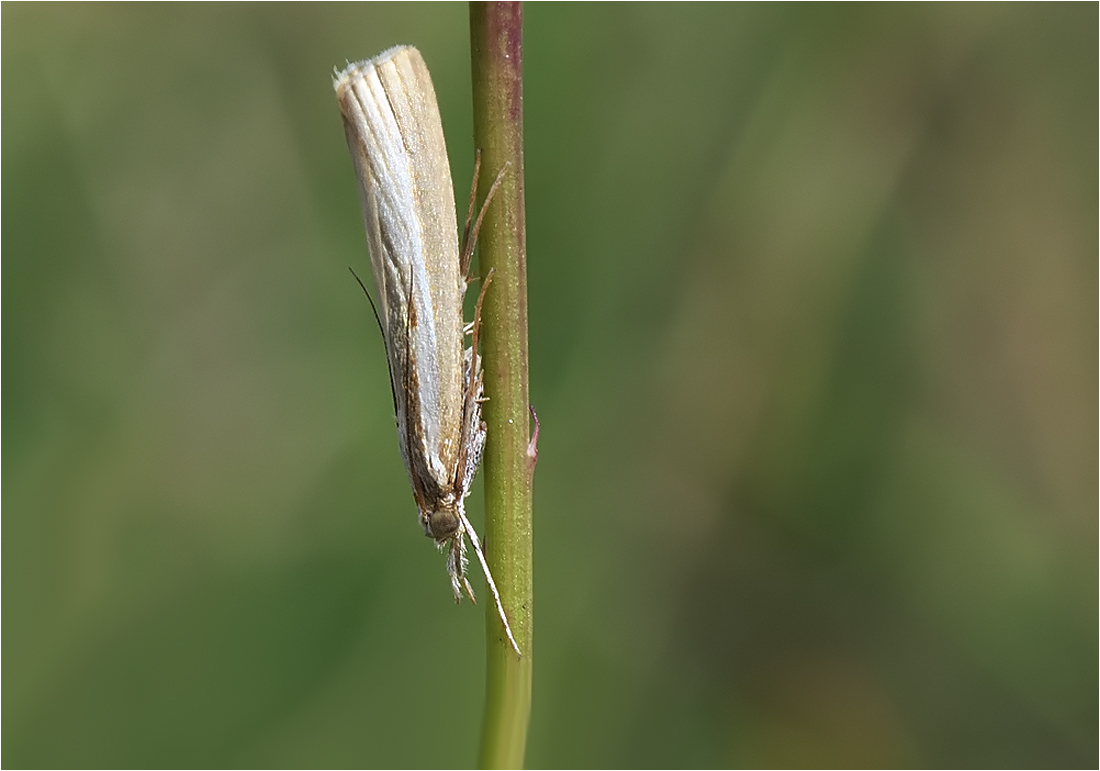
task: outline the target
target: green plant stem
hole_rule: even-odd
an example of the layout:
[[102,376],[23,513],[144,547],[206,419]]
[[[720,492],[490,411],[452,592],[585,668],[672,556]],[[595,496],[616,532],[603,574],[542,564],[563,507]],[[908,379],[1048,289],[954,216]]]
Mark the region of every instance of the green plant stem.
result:
[[482,314],[482,343],[487,401],[483,410],[489,433],[484,458],[487,558],[522,656],[517,657],[507,640],[492,603],[485,603],[487,620],[487,688],[479,763],[482,768],[519,768],[523,765],[531,698],[533,648],[532,615],[532,461],[528,458],[529,426],[527,317],[522,91],[522,6],[518,3],[470,3],[475,142],[483,157],[478,196],[483,199],[501,169],[507,168],[502,183],[488,209],[479,238],[479,271],[482,276],[494,271]]

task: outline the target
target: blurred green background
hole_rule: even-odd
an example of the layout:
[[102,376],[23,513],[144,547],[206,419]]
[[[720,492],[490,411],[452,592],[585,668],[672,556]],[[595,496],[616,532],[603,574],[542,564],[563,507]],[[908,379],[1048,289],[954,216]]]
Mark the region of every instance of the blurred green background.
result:
[[[528,758],[530,766],[1096,766],[1098,759],[1098,191],[1097,5],[530,5],[526,10],[526,129],[532,397],[543,424],[536,488],[535,695]],[[347,266],[368,270],[357,192],[330,79],[332,68],[403,41],[422,48],[438,92],[461,203],[472,171],[467,9],[464,5],[3,5],[3,766],[466,766],[476,758],[484,679],[484,609],[453,605],[442,558],[422,535],[399,456],[380,334]]]

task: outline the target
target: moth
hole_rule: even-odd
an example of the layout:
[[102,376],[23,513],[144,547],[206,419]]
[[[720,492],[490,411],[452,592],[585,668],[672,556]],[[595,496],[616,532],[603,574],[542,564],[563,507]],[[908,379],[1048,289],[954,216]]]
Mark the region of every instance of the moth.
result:
[[375,310],[385,343],[400,449],[424,531],[444,553],[456,603],[464,592],[474,601],[474,592],[467,578],[466,537],[478,558],[508,639],[520,654],[477,535],[465,513],[464,502],[479,466],[486,439],[486,427],[480,416],[484,396],[481,358],[477,351],[481,306],[491,275],[483,283],[472,324],[464,323],[463,305],[470,259],[482,215],[502,177],[498,177],[471,232],[473,192],[460,252],[452,181],[435,91],[424,60],[416,47],[396,46],[366,61],[352,63],[334,76],[334,85],[358,182],[364,223],[378,300]]

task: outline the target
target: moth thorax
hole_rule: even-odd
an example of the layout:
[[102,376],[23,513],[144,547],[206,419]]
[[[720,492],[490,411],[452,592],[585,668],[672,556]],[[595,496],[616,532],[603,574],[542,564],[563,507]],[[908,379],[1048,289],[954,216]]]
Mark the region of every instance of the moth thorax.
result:
[[460,521],[455,507],[444,505],[433,511],[425,512],[422,516],[422,521],[427,535],[439,541],[452,537],[458,529]]

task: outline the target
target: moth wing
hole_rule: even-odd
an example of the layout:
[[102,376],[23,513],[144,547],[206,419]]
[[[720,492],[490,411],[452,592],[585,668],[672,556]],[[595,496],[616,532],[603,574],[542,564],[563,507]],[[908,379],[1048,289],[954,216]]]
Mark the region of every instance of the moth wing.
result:
[[356,168],[372,268],[379,294],[403,459],[418,497],[436,497],[453,484],[459,447],[462,406],[462,298],[466,284],[459,270],[457,226],[449,164],[434,90],[426,65],[415,47],[397,47],[366,61],[350,65],[334,80],[346,133]]

